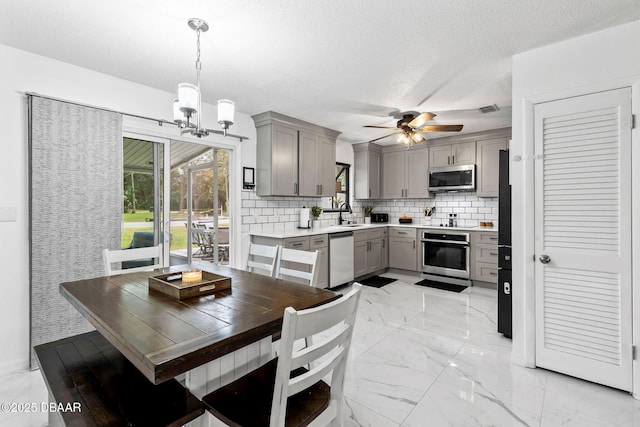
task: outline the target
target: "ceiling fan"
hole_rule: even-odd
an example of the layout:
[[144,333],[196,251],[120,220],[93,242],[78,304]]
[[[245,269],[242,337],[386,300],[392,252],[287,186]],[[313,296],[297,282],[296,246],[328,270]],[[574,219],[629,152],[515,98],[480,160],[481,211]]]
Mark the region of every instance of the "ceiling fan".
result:
[[424,112],[416,116],[412,113],[403,114],[402,118],[398,121],[396,127],[379,126],[371,125],[363,126],[370,128],[392,129],[397,130],[390,134],[368,141],[373,142],[398,134],[397,141],[406,145],[424,142],[425,138],[422,132],[458,132],[462,130],[463,125],[426,125],[427,122],[433,119],[436,115],[429,112]]

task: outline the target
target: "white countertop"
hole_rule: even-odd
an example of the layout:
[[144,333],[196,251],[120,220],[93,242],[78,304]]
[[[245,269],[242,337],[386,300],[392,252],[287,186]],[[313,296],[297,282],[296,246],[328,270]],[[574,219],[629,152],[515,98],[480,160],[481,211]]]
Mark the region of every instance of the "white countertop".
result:
[[366,230],[366,229],[382,227],[401,227],[419,229],[450,230],[466,231],[497,232],[497,227],[450,227],[430,226],[418,223],[405,224],[377,223],[375,224],[355,224],[355,226],[346,224],[327,227],[304,229],[296,229],[276,230],[263,232],[257,231],[248,233],[253,236],[257,236],[275,238],[279,239],[297,237],[334,233],[348,231]]

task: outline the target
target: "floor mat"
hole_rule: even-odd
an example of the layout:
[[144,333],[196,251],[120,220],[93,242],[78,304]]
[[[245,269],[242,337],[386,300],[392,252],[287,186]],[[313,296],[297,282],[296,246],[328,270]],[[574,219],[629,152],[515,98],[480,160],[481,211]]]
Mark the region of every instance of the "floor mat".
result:
[[378,276],[374,276],[357,282],[362,284],[363,285],[379,288],[393,282],[397,280],[397,279],[390,278]]
[[468,287],[465,286],[457,285],[425,279],[414,284],[428,287],[444,290],[450,291],[458,293],[462,291]]

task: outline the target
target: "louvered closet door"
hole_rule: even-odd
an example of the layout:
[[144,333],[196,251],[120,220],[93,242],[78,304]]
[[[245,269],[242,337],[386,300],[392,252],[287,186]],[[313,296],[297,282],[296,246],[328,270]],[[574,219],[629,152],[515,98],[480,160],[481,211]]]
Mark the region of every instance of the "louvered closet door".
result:
[[545,368],[628,391],[632,388],[631,226],[631,88],[626,88],[535,105],[536,193],[535,219],[536,343],[536,365]]

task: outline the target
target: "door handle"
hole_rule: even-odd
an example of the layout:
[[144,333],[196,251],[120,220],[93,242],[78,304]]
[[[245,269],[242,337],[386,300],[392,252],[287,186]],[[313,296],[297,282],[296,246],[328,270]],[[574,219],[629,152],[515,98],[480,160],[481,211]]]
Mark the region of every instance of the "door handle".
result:
[[452,160],[451,164],[454,165],[455,165],[455,157],[456,156],[452,155]]
[[551,260],[551,258],[547,255],[543,255],[545,254],[541,255],[539,259],[542,264],[549,264]]
[[503,291],[505,295],[509,295],[510,293],[510,283],[508,282],[504,282],[503,285]]

